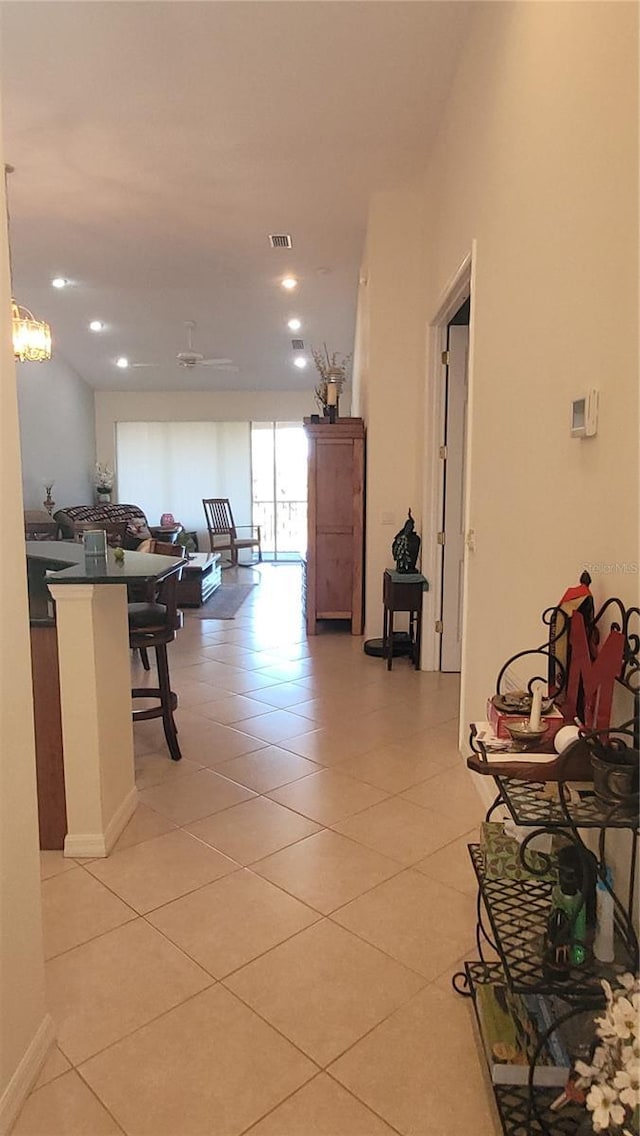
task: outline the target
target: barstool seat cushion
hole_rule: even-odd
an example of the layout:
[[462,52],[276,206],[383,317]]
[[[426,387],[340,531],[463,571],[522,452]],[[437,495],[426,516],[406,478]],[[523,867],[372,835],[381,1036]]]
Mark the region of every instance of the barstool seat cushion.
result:
[[167,607],[163,604],[148,602],[136,602],[128,604],[128,612],[129,626],[130,630],[151,628],[165,625],[167,617]]

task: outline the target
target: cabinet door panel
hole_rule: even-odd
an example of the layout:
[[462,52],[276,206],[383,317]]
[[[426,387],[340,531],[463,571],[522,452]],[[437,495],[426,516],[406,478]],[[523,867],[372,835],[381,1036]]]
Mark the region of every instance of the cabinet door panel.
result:
[[308,480],[308,534],[306,594],[307,631],[311,636],[317,632],[317,621],[332,619],[350,620],[352,634],[361,634],[363,618],[363,585],[362,574],[364,507],[364,422],[358,418],[346,418],[332,424],[304,422],[309,445]]
[[316,603],[317,618],[339,618],[342,612],[344,618],[351,617],[353,582],[352,537],[350,533],[317,533]]
[[319,529],[351,529],[353,525],[353,443],[349,440],[321,444],[317,446],[316,459],[317,524]]

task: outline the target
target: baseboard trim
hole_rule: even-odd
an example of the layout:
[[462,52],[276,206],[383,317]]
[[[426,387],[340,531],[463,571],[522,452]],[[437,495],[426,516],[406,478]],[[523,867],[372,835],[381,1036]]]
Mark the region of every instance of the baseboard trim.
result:
[[68,833],[65,838],[64,847],[64,857],[93,858],[103,858],[108,856],[114,845],[134,813],[138,802],[138,794],[135,785],[123,800],[106,827],[104,833]]
[[46,1014],[41,1023],[0,1099],[0,1136],[7,1136],[13,1125],[40,1072],[55,1038],[54,1022],[50,1015]]

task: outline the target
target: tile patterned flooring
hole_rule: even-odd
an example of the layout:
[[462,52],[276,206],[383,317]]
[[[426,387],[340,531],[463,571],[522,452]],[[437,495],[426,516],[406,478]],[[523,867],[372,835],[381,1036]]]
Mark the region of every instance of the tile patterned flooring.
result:
[[236,570],[260,582],[233,621],[190,618],[169,653],[184,761],[169,761],[158,721],[137,724],[134,731],[140,805],[109,859],[78,862],[43,852],[42,865],[48,1004],[57,1026],[57,1042],[14,1128],[14,1136],[286,1136],[494,1136],[498,1129],[478,1054],[469,1005],[450,990],[449,978],[459,960],[474,949],[474,886],[464,847],[482,818],[482,805],[457,752],[458,676],[414,672],[403,659],[388,673],[382,661],[364,656],[361,639],[333,631],[307,639],[300,618],[300,572],[295,565]]

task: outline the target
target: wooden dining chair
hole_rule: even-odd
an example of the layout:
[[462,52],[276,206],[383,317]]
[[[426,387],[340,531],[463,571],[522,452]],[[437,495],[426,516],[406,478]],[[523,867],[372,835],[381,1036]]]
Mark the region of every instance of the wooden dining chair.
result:
[[[230,566],[239,566],[238,552],[243,549],[252,549],[257,547],[258,555],[258,562],[262,562],[261,545],[261,531],[259,525],[236,525],[234,519],[229,499],[218,498],[202,499],[209,537],[211,552],[218,552],[228,550],[230,554]],[[249,529],[250,535],[245,537],[238,537],[238,529],[242,530]]]

